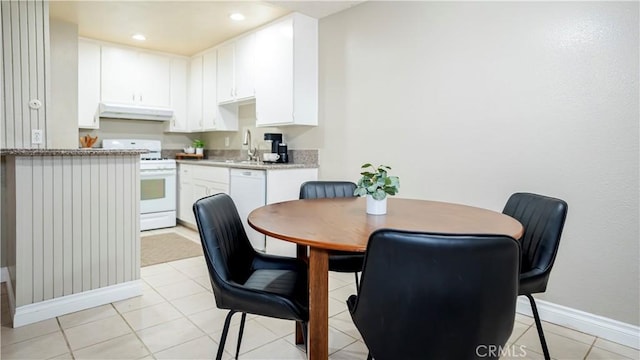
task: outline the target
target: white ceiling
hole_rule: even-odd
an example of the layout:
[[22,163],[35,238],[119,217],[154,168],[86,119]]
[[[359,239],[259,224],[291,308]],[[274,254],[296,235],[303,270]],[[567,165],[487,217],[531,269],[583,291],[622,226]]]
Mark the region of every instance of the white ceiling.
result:
[[[300,12],[316,18],[321,18],[358,4],[363,1],[185,1],[181,0],[175,1],[150,0],[144,1],[96,1],[75,0],[71,1],[50,1],[50,17],[78,24],[79,36],[188,56],[218,44],[294,11]],[[245,15],[246,19],[239,22],[229,20],[229,13],[239,12]],[[142,33],[148,38],[143,43],[130,38],[134,33]]]

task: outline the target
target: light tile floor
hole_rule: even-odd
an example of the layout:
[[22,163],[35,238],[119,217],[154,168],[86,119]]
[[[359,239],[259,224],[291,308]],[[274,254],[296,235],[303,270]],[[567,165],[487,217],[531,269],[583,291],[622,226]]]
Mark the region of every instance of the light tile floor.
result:
[[[1,359],[209,359],[215,356],[226,312],[216,308],[204,259],[197,257],[142,268],[143,292],[142,296],[97,307],[14,329],[8,315],[7,296],[3,286],[2,299]],[[367,349],[352,322],[345,303],[346,297],[356,292],[352,274],[330,273],[329,335],[330,359],[367,359]],[[293,342],[294,322],[249,315],[245,326],[240,359],[305,359],[304,349]],[[640,359],[640,351],[549,323],[543,323],[552,356],[556,359]],[[533,319],[518,314],[504,359],[543,359]],[[240,316],[235,314],[225,348],[225,358],[231,359],[234,355]],[[145,233],[149,234],[174,231],[198,242],[197,233],[182,227]]]

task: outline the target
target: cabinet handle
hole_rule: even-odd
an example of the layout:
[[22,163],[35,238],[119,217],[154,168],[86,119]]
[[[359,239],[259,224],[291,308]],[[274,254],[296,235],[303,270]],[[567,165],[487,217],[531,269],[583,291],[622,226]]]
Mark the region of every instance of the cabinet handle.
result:
[[132,101],[135,101],[135,93],[133,93],[132,96]]
[[234,97],[233,96],[234,90],[232,87],[230,90],[230,96]]
[[143,98],[142,99],[142,95],[139,96],[140,102],[142,102]]

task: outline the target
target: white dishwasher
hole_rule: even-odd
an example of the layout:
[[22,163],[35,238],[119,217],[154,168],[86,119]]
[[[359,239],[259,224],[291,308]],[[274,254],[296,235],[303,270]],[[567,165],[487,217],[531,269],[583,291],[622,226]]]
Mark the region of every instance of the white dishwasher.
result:
[[266,171],[262,170],[234,169],[230,169],[230,195],[236,206],[248,237],[255,249],[264,252],[265,250],[265,235],[258,232],[249,226],[247,222],[247,217],[251,211],[266,204]]

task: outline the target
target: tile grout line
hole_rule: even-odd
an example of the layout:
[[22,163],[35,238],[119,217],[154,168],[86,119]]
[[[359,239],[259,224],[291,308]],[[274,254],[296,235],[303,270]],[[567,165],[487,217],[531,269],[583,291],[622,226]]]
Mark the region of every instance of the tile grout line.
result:
[[515,344],[518,340],[522,338],[527,331],[529,331],[533,325],[534,324],[528,324],[530,325],[525,324],[523,325],[527,325],[527,328],[515,339],[514,339],[512,343]]
[[597,337],[594,337],[594,339],[591,345],[587,351],[587,352],[583,358],[583,360],[586,360],[591,352],[597,339]]
[[75,356],[71,347],[65,331],[62,327],[61,324],[59,317],[56,317],[56,322],[63,336],[63,338],[64,340],[70,355],[71,355],[72,359],[75,359]]
[[[132,328],[131,324],[125,319],[123,315],[113,304],[114,303],[110,303],[117,313],[128,327],[129,327],[133,334],[140,342],[148,353],[148,355],[152,356],[154,358],[153,354],[148,347],[145,342],[141,339],[136,330]],[[147,356],[143,356],[142,358],[146,357]],[[121,336],[125,336],[127,335],[123,335]]]

